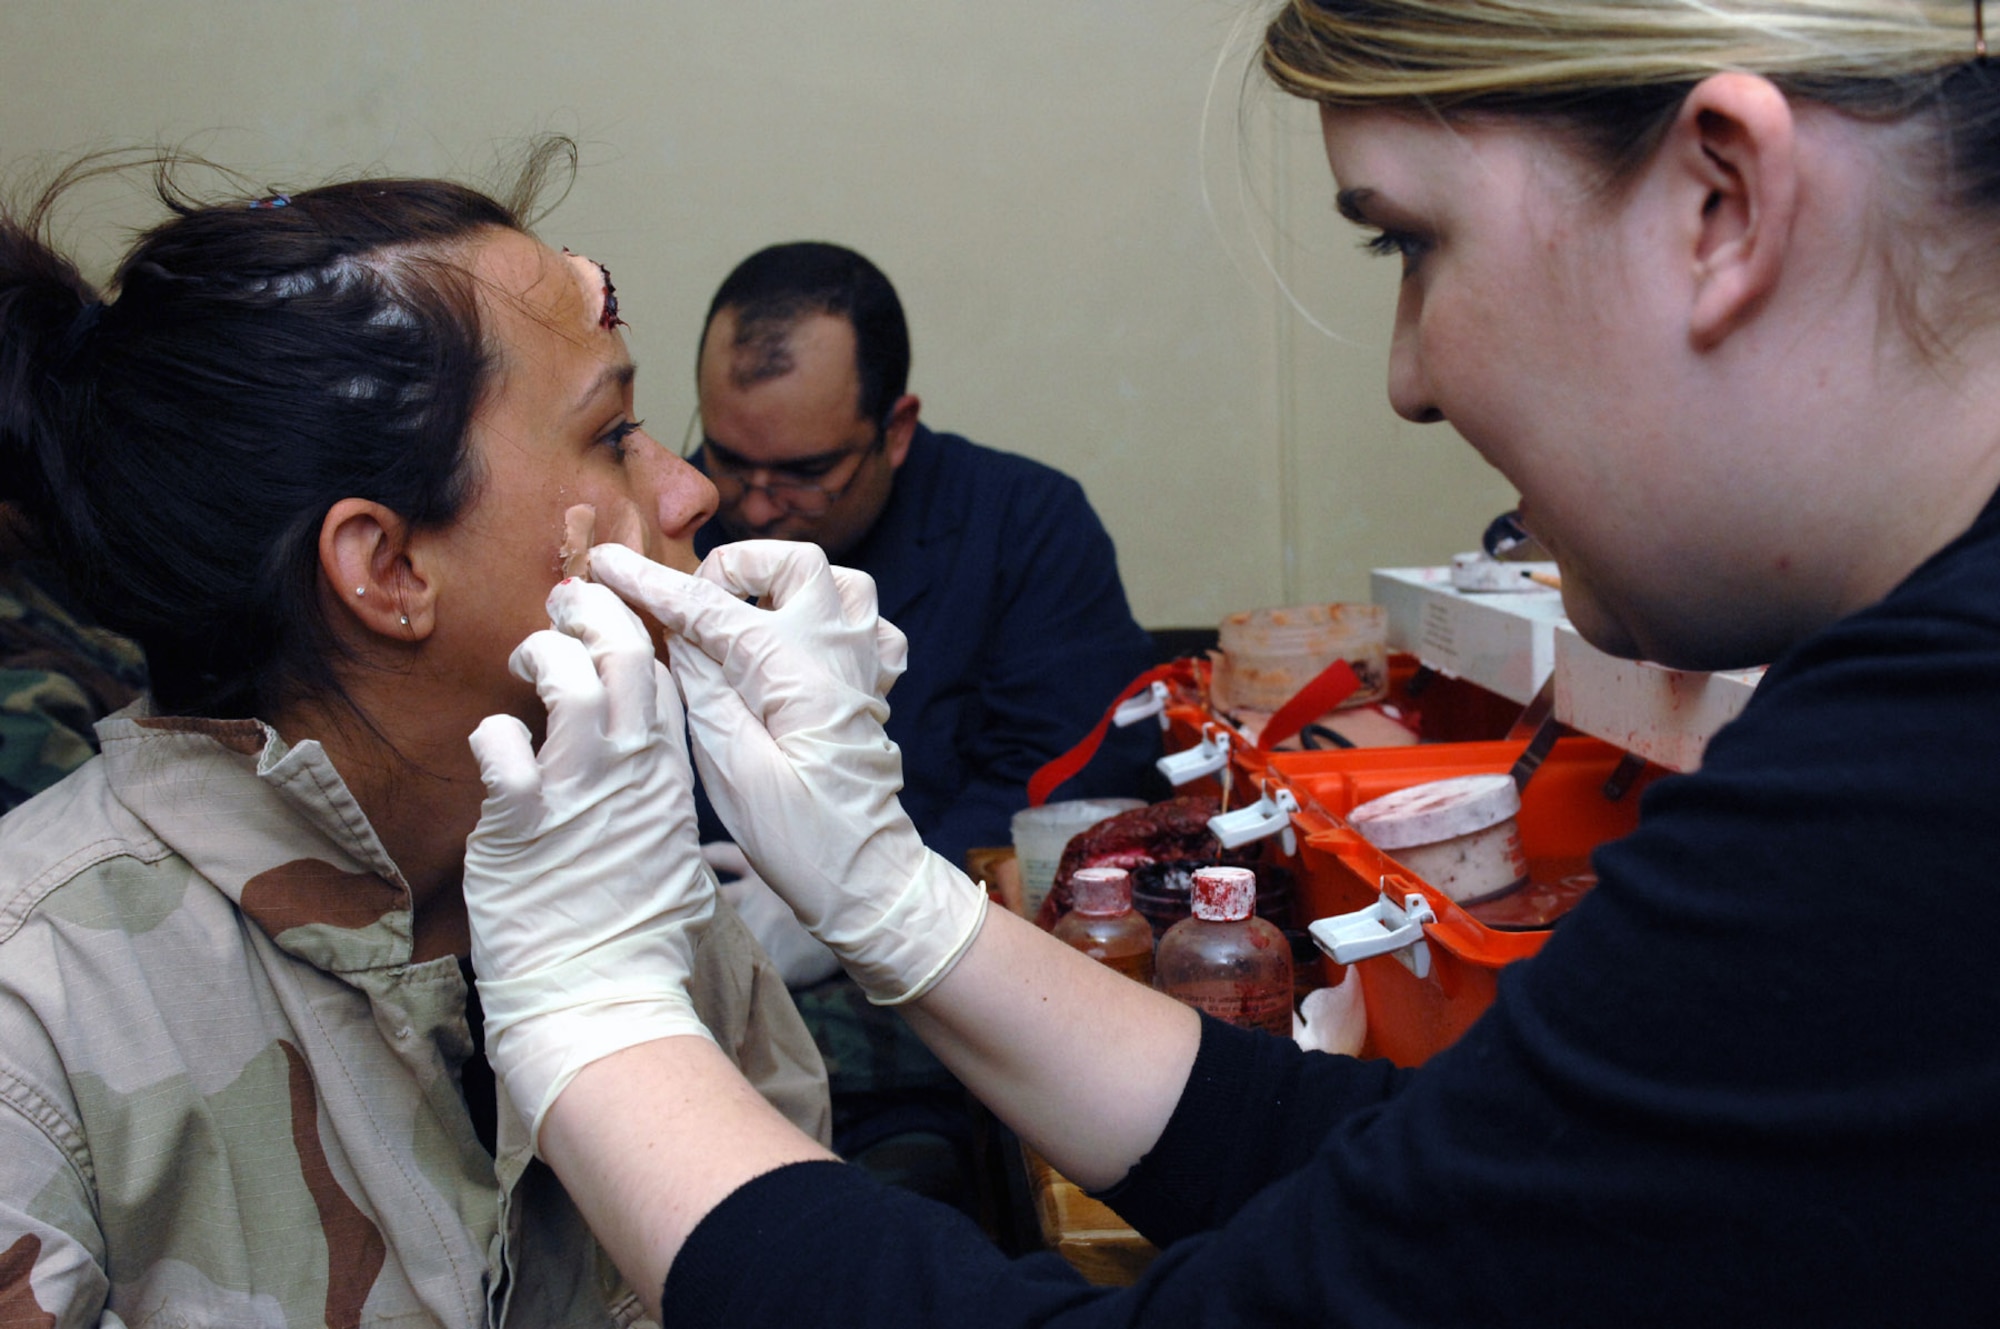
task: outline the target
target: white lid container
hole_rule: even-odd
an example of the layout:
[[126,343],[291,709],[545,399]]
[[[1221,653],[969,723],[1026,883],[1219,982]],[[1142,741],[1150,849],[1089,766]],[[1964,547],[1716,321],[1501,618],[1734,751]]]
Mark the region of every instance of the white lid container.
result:
[[1472,903],[1502,895],[1526,883],[1527,866],[1518,835],[1519,789],[1510,774],[1489,774],[1458,777],[1411,786],[1355,807],[1346,818],[1353,829],[1437,889],[1459,903]]
[[1345,708],[1378,700],[1387,693],[1387,611],[1373,604],[1328,603],[1263,609],[1230,614],[1218,626],[1218,654],[1212,684],[1217,702],[1225,707],[1275,711],[1338,658],[1351,662],[1363,686],[1340,704]]
[[1059,801],[1021,810],[1012,816],[1010,826],[1021,874],[1026,913],[1033,918],[1049,892],[1063,853],[1071,837],[1117,813],[1146,805],[1144,800],[1135,798],[1110,798]]

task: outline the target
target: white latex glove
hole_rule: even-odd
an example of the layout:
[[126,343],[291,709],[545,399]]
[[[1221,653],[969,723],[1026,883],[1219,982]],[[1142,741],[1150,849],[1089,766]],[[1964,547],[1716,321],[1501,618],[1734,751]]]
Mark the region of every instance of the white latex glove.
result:
[[895,1004],[920,996],[946,974],[976,936],[985,914],[987,896],[961,872],[924,847],[897,797],[902,781],[900,752],[884,733],[885,696],[907,657],[901,633],[878,618],[873,581],[861,573],[830,567],[819,547],[800,541],[747,541],[718,547],[690,577],[615,545],[592,549],[592,576],[647,610],[669,630],[670,661],[688,706],[695,761],[718,813],[759,873],[877,1004]]
[[774,964],[788,988],[803,988],[824,980],[841,970],[838,957],[803,928],[789,907],[757,873],[739,846],[726,840],[702,844],[702,856],[718,877],[719,889]]
[[534,633],[513,653],[509,667],[536,688],[549,714],[546,739],[535,753],[526,727],[513,716],[488,716],[470,737],[487,791],[479,823],[467,842],[464,887],[489,1058],[535,1138],[548,1107],[583,1066],[624,1048],[679,1033],[713,1037],[698,1018],[686,988],[699,936],[713,912],[715,884],[697,843],[691,773],[684,746],[680,699],[638,616],[606,588],[568,579],[551,590],[547,608],[557,630]]

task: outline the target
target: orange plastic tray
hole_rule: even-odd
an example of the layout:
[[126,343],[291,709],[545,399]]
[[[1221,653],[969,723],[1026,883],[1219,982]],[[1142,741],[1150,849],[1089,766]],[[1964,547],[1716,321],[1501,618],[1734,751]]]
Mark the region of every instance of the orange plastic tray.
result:
[[[1431,955],[1430,975],[1421,979],[1393,954],[1357,963],[1368,1011],[1368,1053],[1414,1066],[1455,1040],[1493,1001],[1499,969],[1538,951],[1550,933],[1491,929],[1346,827],[1345,814],[1362,802],[1410,785],[1469,774],[1507,771],[1522,750],[1522,743],[1499,741],[1269,755],[1268,771],[1291,789],[1300,806],[1293,823],[1301,838],[1298,892],[1302,923],[1366,908],[1386,891],[1398,904],[1411,891],[1423,895],[1437,918],[1424,929]],[[1590,851],[1636,826],[1638,795],[1645,784],[1662,772],[1650,766],[1615,800],[1604,791],[1625,754],[1599,740],[1578,737],[1559,740],[1526,789],[1518,823],[1524,851],[1536,876],[1587,870]]]

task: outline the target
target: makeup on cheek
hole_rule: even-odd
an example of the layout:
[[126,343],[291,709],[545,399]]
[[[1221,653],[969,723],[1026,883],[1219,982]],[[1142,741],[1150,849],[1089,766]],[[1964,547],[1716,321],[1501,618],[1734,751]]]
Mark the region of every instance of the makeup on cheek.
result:
[[646,546],[644,521],[630,507],[614,507],[608,520],[600,521],[598,511],[592,504],[571,505],[564,513],[564,537],[558,552],[561,576],[585,579],[590,577],[590,550],[597,543],[616,543],[647,557],[652,557]]
[[596,514],[594,507],[588,504],[577,504],[568,508],[564,515],[565,531],[559,554],[562,575],[566,578],[587,578],[589,574],[589,552],[593,544]]

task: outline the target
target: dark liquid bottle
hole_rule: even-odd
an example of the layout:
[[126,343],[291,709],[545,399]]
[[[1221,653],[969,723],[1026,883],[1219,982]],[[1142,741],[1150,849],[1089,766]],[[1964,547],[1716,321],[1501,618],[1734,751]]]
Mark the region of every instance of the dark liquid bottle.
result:
[[1054,936],[1101,963],[1140,982],[1151,984],[1154,972],[1154,940],[1150,924],[1131,907],[1131,880],[1126,870],[1115,868],[1082,868],[1073,873],[1070,883],[1072,910],[1055,923]]
[[1157,988],[1228,1023],[1263,1030],[1289,1039],[1292,1034],[1293,969],[1290,943],[1279,928],[1255,915],[1255,875],[1246,868],[1213,867],[1197,870],[1192,883],[1192,916],[1173,925],[1159,941],[1155,962]]

